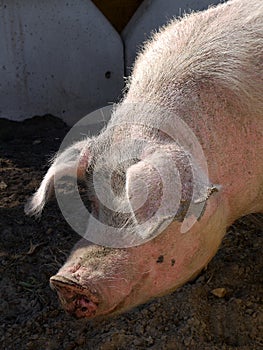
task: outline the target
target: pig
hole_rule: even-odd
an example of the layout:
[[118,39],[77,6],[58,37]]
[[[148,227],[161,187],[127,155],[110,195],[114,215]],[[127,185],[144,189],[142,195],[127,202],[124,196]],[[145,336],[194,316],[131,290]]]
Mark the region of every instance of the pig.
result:
[[[51,287],[57,292],[63,308],[78,319],[118,314],[158,296],[170,293],[198,275],[216,253],[229,225],[242,216],[263,210],[263,2],[256,0],[232,0],[201,12],[193,13],[174,20],[154,34],[138,54],[122,100],[114,106],[110,122],[98,136],[84,139],[70,146],[58,154],[43,180],[42,184],[26,206],[26,214],[39,216],[53,189],[56,176],[59,180],[65,175],[84,182],[89,204],[90,217],[94,218],[94,225],[87,225],[87,235],[76,244],[64,266],[50,280]],[[180,136],[181,124],[188,126],[198,141],[200,148],[191,146],[192,136]],[[113,208],[109,208],[95,192],[100,191],[104,194],[111,190],[115,196],[112,202]],[[107,229],[114,228],[117,237],[112,245],[106,242]],[[200,151],[204,155],[206,163],[199,160]],[[97,186],[93,183],[97,173]],[[162,202],[166,187],[166,200]],[[101,235],[100,227],[106,227]],[[97,233],[100,237],[96,243]]]

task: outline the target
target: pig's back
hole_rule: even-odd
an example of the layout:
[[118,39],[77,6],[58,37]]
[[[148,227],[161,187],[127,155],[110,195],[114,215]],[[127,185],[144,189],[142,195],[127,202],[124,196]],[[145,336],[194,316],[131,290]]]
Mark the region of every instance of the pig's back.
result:
[[183,95],[185,100],[190,92],[192,99],[194,93],[198,94],[207,87],[219,90],[227,89],[231,104],[238,104],[244,108],[250,110],[255,115],[262,118],[263,104],[263,75],[262,71],[263,55],[263,1],[234,0],[206,11],[188,15],[182,19],[173,21],[158,33],[147,43],[137,59],[129,86],[127,98],[133,100],[141,99],[159,102],[170,106],[173,99],[175,104],[179,101],[178,96]]

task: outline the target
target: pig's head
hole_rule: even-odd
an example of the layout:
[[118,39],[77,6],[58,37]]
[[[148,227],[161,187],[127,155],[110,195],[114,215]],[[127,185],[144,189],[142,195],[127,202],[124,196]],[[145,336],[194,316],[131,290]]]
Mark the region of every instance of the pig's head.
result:
[[[26,211],[30,214],[40,213],[54,185],[54,177],[71,176],[87,180],[87,189],[90,205],[91,216],[95,217],[98,223],[101,221],[110,228],[114,227],[117,237],[124,234],[126,243],[109,247],[92,243],[84,238],[77,243],[66,263],[50,281],[51,285],[57,292],[64,309],[77,317],[91,318],[101,315],[110,315],[122,312],[141,303],[174,290],[198,273],[214,255],[219,245],[225,230],[223,209],[220,203],[220,195],[209,196],[216,189],[209,185],[202,172],[193,165],[191,157],[179,146],[166,140],[158,142],[154,140],[146,147],[142,144],[139,148],[140,157],[136,158],[132,156],[125,162],[118,163],[120,152],[116,158],[116,150],[111,149],[107,157],[107,165],[100,164],[97,170],[99,184],[104,192],[108,190],[103,181],[107,182],[106,169],[113,168],[109,182],[115,195],[114,210],[110,210],[99,200],[92,178],[98,161],[98,147],[92,147],[92,140],[84,140],[72,146],[57,157],[48,171],[39,189],[28,204]],[[87,238],[101,233],[99,224],[87,227]],[[190,210],[191,204],[202,205],[202,211]],[[108,235],[105,230],[102,235]],[[186,230],[187,225],[192,228]]]

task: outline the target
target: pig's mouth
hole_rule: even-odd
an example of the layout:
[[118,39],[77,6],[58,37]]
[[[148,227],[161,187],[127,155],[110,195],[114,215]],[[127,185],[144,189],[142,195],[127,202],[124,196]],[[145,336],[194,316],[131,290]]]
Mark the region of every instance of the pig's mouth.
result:
[[115,313],[115,309],[118,309],[118,303],[115,305],[111,305],[111,307],[104,310],[103,306],[105,303],[98,296],[96,291],[90,291],[90,289],[81,286],[76,282],[75,282],[70,279],[63,276],[55,275],[50,278],[50,284],[51,288],[57,292],[59,299],[64,310],[72,316],[76,318],[88,318],[90,319],[99,316],[106,316]]

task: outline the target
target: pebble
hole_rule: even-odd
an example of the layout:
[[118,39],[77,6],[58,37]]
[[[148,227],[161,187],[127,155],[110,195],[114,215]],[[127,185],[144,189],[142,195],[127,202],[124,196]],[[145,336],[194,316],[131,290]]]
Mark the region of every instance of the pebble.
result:
[[3,190],[7,188],[7,184],[3,181],[1,181],[0,184],[0,190]]
[[148,344],[149,345],[153,345],[154,344],[154,340],[150,335],[146,340]]
[[38,139],[33,141],[33,145],[36,145],[41,143],[42,141]]
[[53,229],[52,228],[48,228],[48,230],[46,232],[47,235],[51,234],[53,231]]
[[227,292],[225,288],[216,288],[215,290],[214,288],[211,292],[212,294],[219,298],[223,298],[226,294],[226,292]]
[[246,313],[249,315],[252,315],[254,312],[254,310],[252,309],[246,309]]

